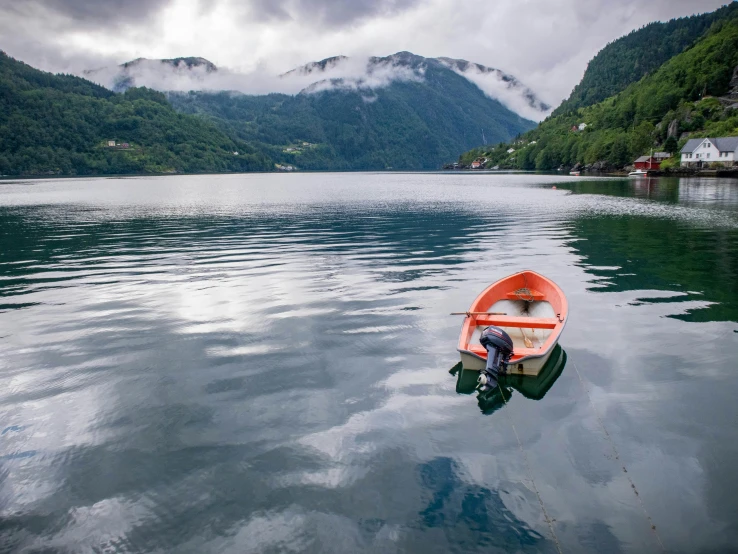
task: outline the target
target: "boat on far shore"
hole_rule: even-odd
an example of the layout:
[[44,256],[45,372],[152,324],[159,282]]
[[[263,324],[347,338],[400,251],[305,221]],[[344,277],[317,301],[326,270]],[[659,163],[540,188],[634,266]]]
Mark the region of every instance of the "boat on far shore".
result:
[[637,169],[636,170],[632,171],[627,175],[630,177],[647,177],[649,174],[649,170]]

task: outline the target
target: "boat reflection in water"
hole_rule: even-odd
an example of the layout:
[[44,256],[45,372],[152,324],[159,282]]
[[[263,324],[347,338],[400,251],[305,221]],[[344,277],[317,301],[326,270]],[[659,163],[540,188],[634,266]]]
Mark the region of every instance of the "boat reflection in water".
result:
[[517,391],[526,398],[534,400],[541,400],[551,388],[563,371],[567,358],[566,352],[557,344],[548,360],[537,376],[520,375],[512,373],[499,376],[499,386],[487,392],[481,392],[477,390],[479,371],[464,369],[460,361],[448,372],[457,377],[456,392],[460,394],[467,394],[478,393],[477,399],[479,407],[484,415],[490,415],[510,401],[513,395],[513,391]]

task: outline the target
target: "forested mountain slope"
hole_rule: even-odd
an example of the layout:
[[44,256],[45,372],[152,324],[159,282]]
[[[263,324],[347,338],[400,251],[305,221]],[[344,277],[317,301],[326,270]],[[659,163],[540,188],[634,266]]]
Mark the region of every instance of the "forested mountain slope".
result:
[[607,45],[591,60],[581,81],[574,89],[570,97],[554,111],[554,115],[561,115],[598,103],[620,92],[649,73],[653,72],[670,59],[679,54],[701,37],[716,21],[728,19],[738,13],[738,2],[732,2],[717,11],[668,21],[651,23],[620,38]]
[[[162,93],[146,89],[130,89],[124,94],[117,94],[81,78],[65,75],[55,75],[37,70],[0,52],[0,174],[10,175],[29,174],[100,174],[158,172],[210,172],[270,169],[273,165],[269,159],[243,142],[230,138],[214,126],[198,118],[175,112]],[[109,139],[128,146],[107,147]]]
[[[462,156],[462,164],[481,156],[488,158],[487,166],[548,170],[563,166],[598,163],[619,168],[653,149],[675,152],[691,133],[715,136],[738,135],[738,112],[735,108],[738,97],[738,79],[733,80],[738,58],[738,14],[728,19],[716,21],[706,35],[693,46],[664,64],[661,68],[630,86],[621,93],[595,105],[552,117],[514,143],[500,145],[494,148],[478,148]],[[585,122],[586,128],[580,131],[577,126]]]

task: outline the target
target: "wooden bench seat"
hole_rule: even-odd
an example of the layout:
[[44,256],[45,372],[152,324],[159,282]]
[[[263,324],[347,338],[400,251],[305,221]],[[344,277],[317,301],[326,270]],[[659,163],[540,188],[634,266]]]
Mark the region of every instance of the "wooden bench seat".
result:
[[475,320],[477,326],[490,326],[505,327],[539,329],[554,329],[559,323],[558,318],[540,318],[513,316],[491,316],[477,316]]

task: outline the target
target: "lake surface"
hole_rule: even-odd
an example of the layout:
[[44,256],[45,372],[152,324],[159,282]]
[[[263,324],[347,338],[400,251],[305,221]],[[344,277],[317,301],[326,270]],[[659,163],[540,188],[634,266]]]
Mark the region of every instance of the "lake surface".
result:
[[[383,173],[201,176],[3,182],[0,190],[0,552],[440,552],[737,552],[738,532],[738,182],[700,179],[630,181],[529,175]],[[570,317],[560,343],[565,361],[545,383],[510,384],[504,403],[457,391],[456,346],[462,319],[448,313],[464,310],[490,282],[527,267],[555,279],[569,297]]]

